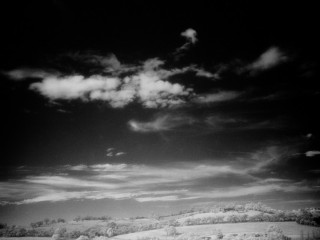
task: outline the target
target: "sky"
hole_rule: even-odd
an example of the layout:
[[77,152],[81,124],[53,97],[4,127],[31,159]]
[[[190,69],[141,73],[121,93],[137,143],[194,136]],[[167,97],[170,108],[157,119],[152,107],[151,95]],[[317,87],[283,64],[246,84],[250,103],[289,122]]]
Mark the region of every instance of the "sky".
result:
[[320,138],[318,109],[320,94],[318,80],[319,59],[317,28],[318,16],[315,6],[307,1],[296,3],[278,3],[271,1],[198,1],[194,3],[167,3],[163,1],[118,1],[114,3],[95,1],[51,1],[3,3],[0,25],[2,34],[0,76],[2,107],[2,153],[0,169],[0,222],[24,224],[47,217],[63,217],[69,219],[81,215],[125,217],[167,213],[203,204],[222,202],[260,201],[275,208],[290,209],[315,206],[320,207]]

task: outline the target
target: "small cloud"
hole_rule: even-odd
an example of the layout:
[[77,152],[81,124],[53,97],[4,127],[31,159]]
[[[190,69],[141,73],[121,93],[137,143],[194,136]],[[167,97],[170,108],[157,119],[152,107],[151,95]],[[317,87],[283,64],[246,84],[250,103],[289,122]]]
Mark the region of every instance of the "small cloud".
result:
[[312,138],[313,134],[312,133],[308,133],[306,136],[306,138],[310,138],[308,139]]
[[107,152],[106,155],[108,157],[116,157],[126,154],[125,152],[121,151],[116,151],[116,149],[112,147],[109,148],[105,151]]
[[313,151],[309,151],[305,152],[305,155],[308,157],[313,157],[317,155],[320,155],[320,151],[316,150],[311,150]]
[[77,171],[83,171],[88,169],[88,166],[87,165],[79,164],[81,165],[68,166],[67,168],[68,170]]
[[114,155],[117,156],[119,156],[127,154],[124,152],[118,152]]
[[57,75],[57,73],[50,73],[50,72],[38,69],[24,68],[20,68],[22,69],[15,69],[7,72],[3,72],[3,74],[7,76],[11,79],[16,80],[23,80],[29,78],[40,78],[40,79],[48,77],[55,75]]
[[203,94],[199,95],[194,98],[194,102],[197,103],[202,104],[206,104],[219,102],[232,100],[239,97],[241,94],[241,93],[234,91],[220,91],[215,93]]
[[141,132],[155,132],[168,131],[184,125],[189,125],[193,124],[196,120],[190,117],[186,116],[179,115],[165,114],[167,115],[163,115],[157,116],[154,120],[147,122],[140,122],[135,120],[131,120],[128,122],[129,126],[132,131]]
[[277,47],[270,47],[268,50],[261,54],[259,58],[255,61],[247,66],[246,69],[247,70],[255,72],[258,71],[266,70],[276,66],[288,60],[288,57]]
[[214,74],[201,68],[194,68],[194,70],[196,74],[196,76],[210,78],[219,79],[219,78],[218,74]]
[[113,157],[113,152],[109,152],[105,155],[108,157]]
[[107,147],[107,152],[110,152],[116,149],[112,147],[108,148]]
[[181,36],[185,37],[188,40],[186,41],[193,43],[191,44],[195,44],[198,40],[197,37],[197,33],[194,29],[190,28],[181,33]]
[[177,48],[173,54],[174,55],[176,55],[176,59],[177,58],[181,57],[181,53],[186,50],[187,50],[198,41],[197,37],[197,33],[194,29],[190,28],[181,33],[181,36],[185,37],[187,41],[185,44],[178,48]]

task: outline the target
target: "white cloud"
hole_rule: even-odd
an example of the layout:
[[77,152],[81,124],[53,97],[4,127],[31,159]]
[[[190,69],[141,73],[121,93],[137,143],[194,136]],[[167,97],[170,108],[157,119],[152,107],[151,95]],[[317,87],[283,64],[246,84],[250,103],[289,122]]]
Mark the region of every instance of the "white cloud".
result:
[[267,70],[268,69],[274,67],[287,60],[289,58],[277,47],[270,47],[269,49],[262,54],[260,56],[258,59],[246,67],[248,70],[253,71]]
[[198,41],[197,37],[197,33],[194,29],[190,28],[182,32],[181,35],[182,37],[186,38],[187,42],[183,45],[175,50],[174,55],[179,56],[183,51],[187,50]]
[[182,31],[181,36],[185,37],[187,40],[188,41],[192,43],[193,44],[195,44],[196,43],[198,39],[197,38],[197,33],[194,29],[190,28],[188,29],[186,29],[183,33]]
[[214,74],[201,68],[195,68],[196,76],[210,78],[218,79],[219,78],[218,74]]
[[40,78],[40,79],[56,75],[58,74],[53,72],[52,73],[39,69],[22,68],[20,69],[15,69],[4,73],[5,75],[14,80],[22,80],[28,78]]
[[308,139],[312,138],[313,134],[312,133],[308,133],[306,136],[306,138],[310,138]]
[[[68,175],[62,176],[56,175],[53,171],[50,175],[47,169],[48,175],[35,174],[16,180],[9,180],[4,182],[0,182],[0,203],[7,204],[13,203],[18,204],[24,204],[48,201],[54,202],[75,199],[102,199],[106,198],[115,199],[135,199],[140,202],[157,201],[175,201],[188,199],[207,198],[228,198],[245,196],[252,194],[256,195],[274,192],[291,192],[312,191],[313,189],[302,183],[293,182],[287,179],[259,177],[250,175],[250,169],[256,164],[255,159],[251,159],[251,166],[247,166],[237,165],[230,162],[221,161],[220,164],[213,162],[192,163],[188,162],[173,163],[165,165],[127,164],[105,164],[62,166],[60,171],[68,171]],[[224,181],[224,188],[218,188],[209,182]],[[85,171],[83,174],[68,170]],[[259,162],[266,159],[259,158]],[[202,184],[205,182],[209,184]]]
[[83,171],[88,169],[88,167],[86,165],[80,164],[81,165],[67,166],[67,169],[74,171]]
[[167,70],[162,67],[164,61],[155,58],[144,61],[141,67],[136,67],[134,72],[121,77],[117,75],[112,76],[94,75],[87,77],[80,75],[69,75],[53,74],[42,71],[29,69],[27,70],[14,70],[6,74],[11,78],[16,79],[21,79],[35,76],[43,80],[31,84],[30,89],[38,92],[49,99],[56,100],[69,100],[80,99],[84,101],[92,101],[96,100],[105,101],[115,108],[121,108],[134,101],[140,102],[144,106],[148,108],[165,108],[180,105],[185,102],[185,98],[189,96],[193,93],[193,89],[185,87],[184,85],[177,83],[172,83],[167,79],[171,76],[193,70],[195,69],[188,67],[177,69],[173,69]]
[[151,197],[139,197],[134,199],[138,201],[139,202],[143,202],[160,201],[175,201],[179,199],[178,196],[174,195],[167,195],[169,196],[165,196]]
[[86,78],[80,75],[73,75],[75,76],[61,77],[47,77],[41,82],[33,83],[30,85],[30,89],[40,92],[43,95],[51,99],[76,99],[80,98],[85,99],[89,93],[93,93],[96,91],[104,91],[109,92],[115,90],[120,84],[120,80],[117,78],[111,78],[99,76],[97,75]]
[[114,154],[116,155],[114,156],[119,156],[127,154],[124,152],[118,152]]
[[316,150],[312,150],[314,151],[309,151],[305,152],[305,155],[308,157],[313,157],[317,155],[320,155],[320,151]]
[[141,122],[134,120],[130,120],[128,123],[131,130],[139,132],[155,132],[172,130],[180,126],[193,124],[196,120],[190,117],[182,115],[166,114],[164,115],[158,115],[154,120],[147,122]]
[[241,94],[241,93],[234,91],[220,91],[215,93],[203,94],[199,95],[194,98],[194,102],[202,104],[206,104],[219,102],[232,100],[240,96]]

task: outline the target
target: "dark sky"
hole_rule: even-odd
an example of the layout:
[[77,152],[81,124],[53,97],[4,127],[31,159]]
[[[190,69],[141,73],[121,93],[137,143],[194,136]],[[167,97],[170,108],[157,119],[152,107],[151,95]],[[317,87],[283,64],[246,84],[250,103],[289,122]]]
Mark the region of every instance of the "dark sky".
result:
[[[159,1],[118,1],[114,3],[103,1],[57,1],[1,2],[1,54],[0,77],[2,104],[2,153],[0,174],[0,221],[22,222],[57,213],[70,217],[85,213],[100,214],[91,207],[98,202],[115,216],[139,215],[143,208],[146,215],[149,208],[163,211],[163,205],[172,211],[178,206],[185,206],[208,201],[259,200],[282,207],[319,206],[320,169],[319,122],[318,109],[320,94],[318,74],[318,15],[316,6],[308,1],[299,2],[253,1],[203,1],[178,3]],[[27,214],[23,217],[19,216],[20,209]],[[127,210],[117,212],[124,204]],[[41,211],[31,211],[41,205]]]

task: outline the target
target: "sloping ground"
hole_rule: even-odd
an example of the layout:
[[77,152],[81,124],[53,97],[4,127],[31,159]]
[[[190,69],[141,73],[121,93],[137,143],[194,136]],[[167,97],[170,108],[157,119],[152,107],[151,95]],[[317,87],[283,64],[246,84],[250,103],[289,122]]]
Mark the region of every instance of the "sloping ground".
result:
[[[227,234],[260,233],[264,233],[270,224],[274,224],[269,222],[259,222],[257,223],[230,223],[222,224],[200,225],[194,226],[176,227],[177,231],[181,234],[188,233],[195,233],[200,234],[203,236],[212,236],[216,234],[219,229],[223,234]],[[310,226],[300,225],[294,222],[278,222],[277,224],[283,231],[285,235],[294,238],[299,238],[302,230],[304,235],[306,238],[309,232],[310,238],[313,234],[313,232],[319,232],[319,228]],[[110,239],[119,240],[133,240],[145,237],[158,237],[162,239],[171,239],[166,236],[164,229],[160,229],[158,230],[154,230],[142,232],[133,233],[124,235],[119,235]]]

